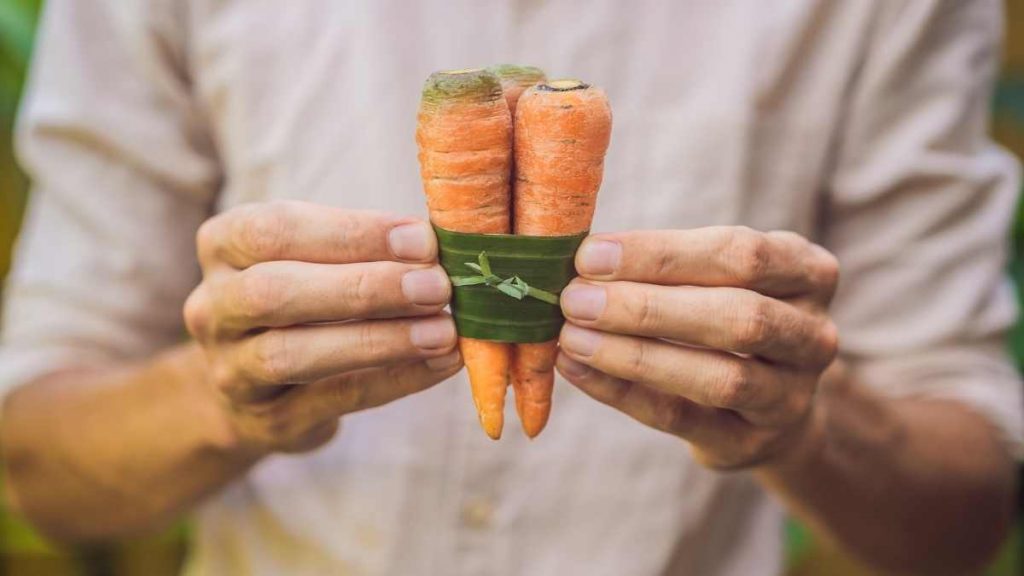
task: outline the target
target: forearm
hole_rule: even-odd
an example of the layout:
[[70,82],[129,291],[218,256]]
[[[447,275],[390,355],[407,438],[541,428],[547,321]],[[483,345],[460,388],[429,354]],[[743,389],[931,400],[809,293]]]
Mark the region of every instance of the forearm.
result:
[[885,400],[842,376],[842,380],[822,387],[819,406],[806,441],[785,459],[757,472],[764,483],[784,498],[794,512],[826,535],[868,562],[883,568],[906,572],[963,574],[987,560],[1002,540],[1010,524],[1015,481],[1012,462],[987,421],[957,403],[919,400]]
[[8,501],[48,535],[65,541],[101,538],[156,527],[170,521],[196,501],[244,472],[256,458],[235,448],[230,430],[218,413],[219,402],[205,383],[203,354],[195,345],[184,345],[166,352],[145,365],[114,370],[71,371],[47,377],[13,391],[5,404],[0,432],[3,442]]

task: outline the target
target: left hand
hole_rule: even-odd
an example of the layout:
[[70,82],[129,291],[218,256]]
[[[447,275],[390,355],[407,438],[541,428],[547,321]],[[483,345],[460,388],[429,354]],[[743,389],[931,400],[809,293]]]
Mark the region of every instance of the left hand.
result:
[[593,397],[650,426],[688,440],[699,462],[718,470],[749,467],[772,460],[808,435],[819,377],[837,355],[837,329],[826,312],[838,280],[838,262],[828,251],[791,232],[759,232],[743,227],[714,227],[679,231],[641,231],[590,236],[575,257],[579,276],[562,292],[561,303],[567,321],[560,338],[559,372],[569,381]]

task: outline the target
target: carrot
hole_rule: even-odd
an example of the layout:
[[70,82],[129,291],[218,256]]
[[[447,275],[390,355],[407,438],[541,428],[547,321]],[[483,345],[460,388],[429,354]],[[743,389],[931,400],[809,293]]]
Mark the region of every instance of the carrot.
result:
[[[542,236],[572,235],[586,232],[591,226],[598,190],[602,181],[604,157],[610,140],[611,112],[604,92],[576,80],[558,80],[535,86],[525,91],[518,100],[515,120],[514,161],[516,169],[513,197],[515,234]],[[517,409],[524,432],[531,438],[539,434],[546,425],[550,411],[554,377],[553,368],[557,353],[557,340],[541,343],[515,345],[512,356],[511,375]]]
[[514,122],[517,101],[525,90],[537,84],[546,80],[546,75],[541,69],[530,66],[523,66],[508,64],[503,64],[487,68],[499,78],[511,116]]
[[[452,231],[471,233],[507,233],[511,231],[510,202],[510,184],[512,153],[512,129],[511,116],[497,77],[483,69],[438,72],[429,77],[423,89],[416,133],[422,179],[431,221],[438,226]],[[493,439],[500,439],[511,352],[511,345],[468,338],[459,338],[459,347],[468,370],[473,397],[482,429]]]

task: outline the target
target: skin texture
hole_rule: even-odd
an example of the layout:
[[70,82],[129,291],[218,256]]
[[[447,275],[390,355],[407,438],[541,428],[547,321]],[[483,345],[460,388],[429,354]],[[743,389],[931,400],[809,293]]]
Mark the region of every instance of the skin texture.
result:
[[580,275],[562,294],[562,306],[568,320],[561,335],[558,369],[568,380],[590,396],[650,426],[685,440],[700,463],[718,470],[753,469],[762,483],[823,533],[874,566],[903,573],[968,574],[989,559],[1008,529],[1015,490],[1015,472],[1007,450],[987,421],[958,403],[919,399],[893,400],[879,397],[834,363],[839,335],[826,312],[838,278],[838,263],[827,251],[790,232],[763,233],[740,227],[714,227],[681,231],[643,231],[591,236],[583,243],[575,261]]
[[[511,117],[497,77],[484,70],[433,73],[426,83],[421,100],[416,133],[422,179],[431,221],[438,226],[452,231],[472,233],[509,233],[511,229],[510,200],[510,182],[512,155],[512,130]],[[474,401],[482,428],[491,439],[499,439],[503,426],[503,414],[511,350],[508,344],[460,337],[459,346],[468,370]]]
[[754,472],[764,485],[781,497],[788,507],[829,541],[842,546],[871,565],[900,574],[957,575],[977,573],[995,553],[1012,525],[1015,495],[1013,463],[987,420],[956,402],[884,399],[857,382],[857,377],[836,366],[822,379],[809,430],[797,445]]
[[[603,91],[577,82],[577,89],[554,90],[544,84],[531,88],[520,98],[515,127],[515,145],[516,179],[513,197],[515,234],[539,236],[577,235],[590,229],[598,192],[603,175],[603,166],[611,132],[611,111]],[[511,379],[515,393],[516,405],[524,432],[531,438],[536,437],[544,428],[549,418],[554,379],[553,369],[557,353],[557,339],[548,342],[516,344],[513,351]],[[555,85],[565,84],[569,81],[559,81]]]
[[263,457],[274,452],[306,452],[324,444],[336,433],[342,415],[390,402],[443,381],[461,369],[452,320],[441,312],[450,298],[450,285],[436,261],[436,241],[428,224],[419,220],[291,202],[242,206],[210,219],[198,232],[198,250],[204,279],[188,299],[183,315],[196,342],[170,349],[145,363],[62,371],[12,391],[4,406],[2,430],[8,501],[52,538],[68,541],[113,537],[159,526],[238,476]]
[[[719,468],[752,468],[757,479],[824,534],[874,565],[900,573],[964,574],[987,562],[1009,528],[1015,491],[1014,464],[987,421],[955,402],[880,398],[835,362],[823,375],[820,368],[834,352],[834,336],[823,308],[835,279],[835,259],[791,234],[761,234],[740,227],[681,231],[647,231],[595,236],[585,243],[576,260],[583,277],[575,283],[606,288],[606,313],[584,314],[577,294],[563,294],[569,318],[559,370],[582,391],[651,427],[684,439],[704,463]],[[312,318],[375,317],[383,322],[359,320],[368,336],[397,317],[431,320],[444,304],[425,304],[424,289],[404,297],[405,275],[370,274],[365,262],[409,271],[436,268],[434,238],[423,229],[422,243],[392,240],[416,236],[401,224],[427,225],[421,222],[291,203],[263,209],[250,205],[216,217],[199,235],[205,277],[185,313],[201,341],[170,349],[144,362],[62,371],[20,387],[7,398],[1,420],[7,501],[51,537],[67,541],[123,536],[160,526],[241,474],[267,453],[311,450],[333,435],[339,416],[380,404],[429,387],[460,370],[459,359],[440,349],[417,350],[404,359],[379,365],[371,349],[347,346],[328,355],[239,354],[254,337]],[[571,344],[570,330],[590,330],[601,338],[593,353],[583,353]],[[312,381],[294,376],[324,369],[317,357],[338,363],[337,374]],[[279,385],[243,375],[264,372],[297,384]],[[677,344],[655,349],[652,334],[672,334]],[[374,364],[378,367],[344,372],[341,365]],[[336,345],[334,331],[313,348]],[[255,389],[272,400],[244,400]],[[405,350],[407,340],[376,343]],[[747,351],[748,357],[726,357],[722,350]],[[226,297],[241,286],[245,298]]]

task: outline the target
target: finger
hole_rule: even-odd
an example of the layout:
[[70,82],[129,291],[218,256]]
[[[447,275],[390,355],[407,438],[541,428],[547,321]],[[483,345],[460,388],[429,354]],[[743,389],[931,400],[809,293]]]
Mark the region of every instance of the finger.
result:
[[292,417],[302,420],[315,421],[332,418],[386,404],[411,394],[425,390],[457,373],[463,364],[459,352],[455,350],[445,355],[419,362],[357,371],[322,380],[302,388],[289,400]]
[[698,404],[744,412],[773,411],[782,401],[787,391],[786,382],[779,367],[769,366],[757,360],[712,350],[692,348],[652,339],[604,333],[580,327],[567,323],[563,328],[559,342],[563,352],[574,360],[621,379],[642,383],[669,394],[681,396]]
[[596,400],[614,408],[651,427],[696,442],[708,442],[721,432],[715,428],[749,425],[727,412],[699,405],[680,397],[634,382],[615,377],[591,368],[574,360],[565,354],[560,354],[555,364],[560,374],[568,381]]
[[561,309],[569,320],[578,325],[607,332],[669,339],[688,344],[739,353],[757,355],[778,362],[797,366],[824,367],[834,358],[837,346],[836,329],[827,316],[810,314],[782,301],[740,288],[671,287],[631,282],[595,282],[576,279],[561,294]]
[[286,384],[306,383],[347,371],[441,356],[451,351],[456,341],[454,324],[448,315],[439,315],[423,319],[374,320],[324,325],[304,326],[270,330],[227,346],[225,351],[231,362],[233,382],[245,382],[249,386],[229,385],[227,392],[233,396],[251,394],[253,388]]
[[287,452],[305,452],[326,443],[337,430],[340,416],[359,410],[375,407],[433,386],[457,372],[462,365],[457,350],[446,355],[418,362],[354,371],[321,380],[307,386],[295,386],[273,400],[242,405],[239,423],[247,437],[264,449]]
[[339,419],[329,419],[314,426],[309,430],[298,434],[294,437],[275,438],[273,443],[279,452],[297,454],[311,451],[324,445],[332,439],[336,434],[340,424]]
[[349,264],[317,264],[293,261],[276,261],[256,264],[247,269],[213,281],[215,288],[211,290],[212,322],[207,326],[216,336],[233,337],[261,327],[282,327],[309,323],[361,319],[432,315],[441,311],[450,299],[450,282],[440,266],[391,262],[372,262]]
[[428,223],[410,218],[401,218],[378,212],[354,211],[295,201],[277,201],[267,203],[245,204],[214,217],[201,226],[197,236],[199,259],[205,270],[224,264],[241,270],[256,263],[278,260],[292,260],[330,264],[392,260],[412,262],[429,262],[437,257],[436,239]]
[[590,368],[561,353],[557,361],[558,371],[571,383],[596,400],[612,407],[653,428],[681,437],[690,443],[695,459],[706,467],[721,470],[747,468],[762,462],[775,454],[782,438],[774,429],[757,427],[730,411],[701,406],[678,397],[653,389],[641,384],[620,379]]
[[838,263],[828,252],[792,232],[760,232],[744,227],[729,226],[686,230],[642,231],[595,235],[586,239],[577,254],[575,263],[578,271],[585,278],[600,280],[623,280],[666,285],[726,286],[751,289],[773,297],[787,297],[812,294],[821,301],[828,301],[834,292],[838,277]]

